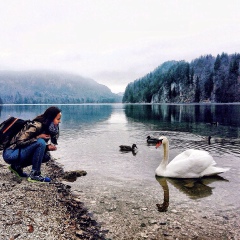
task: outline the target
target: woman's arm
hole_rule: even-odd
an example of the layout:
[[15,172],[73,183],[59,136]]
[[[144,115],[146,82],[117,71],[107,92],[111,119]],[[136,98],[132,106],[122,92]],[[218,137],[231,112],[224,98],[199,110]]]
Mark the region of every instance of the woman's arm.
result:
[[46,140],[50,139],[50,135],[49,134],[45,134],[43,133],[39,135],[35,138],[42,138]]
[[42,129],[42,124],[39,122],[29,122],[31,123],[27,123],[21,131],[14,137],[12,139],[10,143],[10,147],[14,149],[14,148],[19,147],[26,146],[34,142],[35,141],[37,141],[37,136],[41,133]]

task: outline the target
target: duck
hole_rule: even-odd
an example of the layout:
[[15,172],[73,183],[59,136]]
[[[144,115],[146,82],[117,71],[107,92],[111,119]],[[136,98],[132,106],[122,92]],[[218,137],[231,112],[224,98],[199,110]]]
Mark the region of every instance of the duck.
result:
[[163,144],[164,154],[163,159],[160,164],[155,171],[156,176],[168,177],[173,178],[201,178],[207,176],[213,176],[225,172],[229,170],[229,168],[215,167],[216,163],[211,155],[206,151],[202,150],[190,149],[186,150],[178,155],[168,164],[169,158],[169,142],[166,136],[161,136],[158,143],[156,144],[156,148]]
[[133,146],[122,145],[118,146],[120,147],[120,151],[136,151],[134,150],[138,147],[137,146],[136,144],[131,145]]
[[229,139],[221,138],[214,138],[210,136],[208,136],[208,144],[210,145],[212,143],[222,143],[220,144],[228,143],[232,143],[233,141]]
[[210,136],[207,137],[208,142],[209,146],[211,143],[216,143],[227,144],[231,143],[229,144],[236,144],[240,143],[240,139],[223,138],[214,138]]
[[152,136],[147,136],[147,143],[150,144],[155,144],[160,140],[158,138],[150,137]]

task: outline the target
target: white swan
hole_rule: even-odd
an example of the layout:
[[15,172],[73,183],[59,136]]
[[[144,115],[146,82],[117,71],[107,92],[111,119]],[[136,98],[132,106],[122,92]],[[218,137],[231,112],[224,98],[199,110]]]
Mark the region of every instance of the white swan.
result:
[[158,167],[155,172],[157,176],[160,176],[176,178],[198,178],[206,176],[210,176],[220,174],[230,169],[226,168],[215,167],[216,163],[211,155],[207,151],[201,150],[190,149],[185,151],[178,155],[168,164],[169,152],[169,140],[164,136],[159,137],[159,142],[156,146],[157,149],[162,143],[164,151],[164,155],[163,159]]

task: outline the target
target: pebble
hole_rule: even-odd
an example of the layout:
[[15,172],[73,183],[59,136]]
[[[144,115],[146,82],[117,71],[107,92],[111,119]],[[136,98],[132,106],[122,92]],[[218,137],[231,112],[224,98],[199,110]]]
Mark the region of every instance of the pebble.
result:
[[168,223],[164,222],[161,222],[158,224],[162,225],[166,225]]
[[152,224],[157,224],[157,221],[155,220],[149,220],[149,224],[154,225]]

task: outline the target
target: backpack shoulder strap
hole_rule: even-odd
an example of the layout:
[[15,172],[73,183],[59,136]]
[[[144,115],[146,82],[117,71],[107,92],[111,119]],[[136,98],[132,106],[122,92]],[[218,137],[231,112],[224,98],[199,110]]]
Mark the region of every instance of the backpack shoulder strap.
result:
[[3,133],[7,132],[7,130],[19,119],[17,118],[3,131]]

